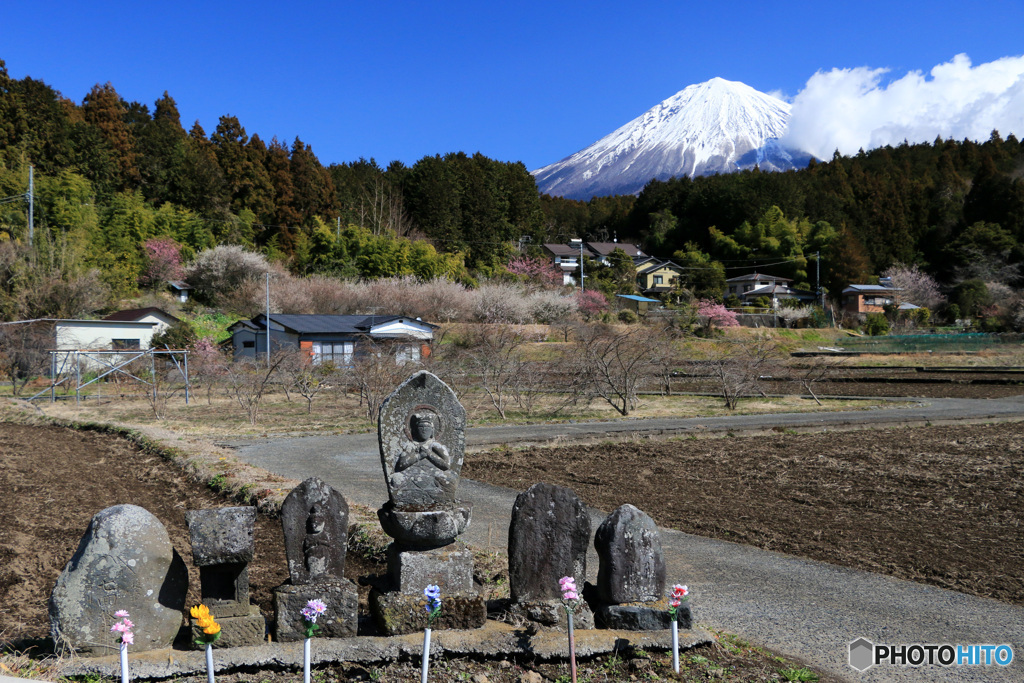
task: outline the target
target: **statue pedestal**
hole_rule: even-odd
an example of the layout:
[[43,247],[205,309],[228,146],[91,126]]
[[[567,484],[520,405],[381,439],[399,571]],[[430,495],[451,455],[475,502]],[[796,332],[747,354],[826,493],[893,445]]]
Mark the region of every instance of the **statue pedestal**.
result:
[[470,524],[472,505],[457,501],[454,506],[431,509],[405,509],[388,502],[378,510],[378,518],[385,533],[406,547],[441,547],[452,543]]
[[473,584],[473,559],[471,551],[460,541],[440,548],[426,549],[409,548],[396,542],[389,546],[387,552],[389,576],[393,590],[387,592],[371,591],[370,607],[379,628],[385,635],[398,635],[420,631],[427,626],[426,599],[423,592],[428,585],[437,585],[441,591],[442,610],[431,628],[438,629],[469,629],[482,627],[486,620],[486,605]]
[[[567,616],[563,603],[559,600],[532,600],[513,604],[508,609],[509,613],[545,627],[563,629],[567,628]],[[586,602],[580,601],[573,618],[575,629],[586,630],[593,629],[595,625],[595,618],[593,613]]]
[[[593,608],[598,627],[610,629],[641,631],[663,630],[671,628],[671,618],[668,612],[669,604],[667,598],[653,602],[640,602],[621,604],[598,604]],[[679,629],[692,629],[692,615],[688,602],[679,607]]]
[[[248,608],[248,614],[241,616],[227,616],[221,617],[211,610],[217,623],[221,626],[221,636],[213,644],[214,649],[220,649],[255,645],[259,645],[265,642],[266,624],[258,606],[250,604]],[[196,644],[196,639],[204,636],[202,630],[198,625],[196,620],[189,617],[193,645],[193,649],[205,649],[205,645]]]
[[319,617],[316,623],[320,628],[316,633],[316,637],[342,638],[356,636],[358,628],[358,588],[349,580],[335,580],[298,585],[284,584],[275,589],[276,637],[277,642],[291,642],[304,640],[306,630],[306,622],[301,613],[309,601],[315,599],[323,601],[327,608],[325,613]]

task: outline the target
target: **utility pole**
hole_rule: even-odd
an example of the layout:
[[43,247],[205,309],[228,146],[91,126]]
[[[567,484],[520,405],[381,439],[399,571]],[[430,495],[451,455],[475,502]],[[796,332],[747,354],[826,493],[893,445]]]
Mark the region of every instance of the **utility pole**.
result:
[[579,267],[580,275],[580,283],[581,295],[584,291],[584,281],[583,258],[583,240],[578,238],[569,239],[571,244],[579,243],[580,253]]
[[270,289],[269,285],[270,279],[270,273],[269,270],[266,274],[266,352],[267,368],[271,368],[271,331],[270,308]]
[[820,251],[816,251],[816,289],[819,301],[822,308],[824,311],[824,300],[823,293],[821,289],[820,280]]
[[30,249],[34,243],[33,239],[34,237],[34,169],[30,164],[29,169],[29,185],[27,195],[29,208],[28,213],[28,225],[29,245]]
[[340,216],[336,218],[336,237],[340,238]]

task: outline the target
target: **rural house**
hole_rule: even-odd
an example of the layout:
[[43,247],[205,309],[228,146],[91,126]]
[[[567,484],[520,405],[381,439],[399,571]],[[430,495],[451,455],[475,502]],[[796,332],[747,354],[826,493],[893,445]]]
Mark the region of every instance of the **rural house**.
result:
[[884,282],[878,285],[851,284],[842,291],[842,310],[847,313],[858,315],[865,315],[869,313],[883,313],[885,306],[897,303],[900,289],[892,287],[889,283]]
[[154,335],[164,331],[174,323],[178,322],[178,318],[157,307],[147,307],[138,309],[129,309],[118,311],[103,318],[106,321],[131,322],[147,322],[157,324],[153,330]]
[[[269,319],[271,350],[290,347],[307,350],[314,363],[332,362],[344,366],[351,365],[352,359],[367,348],[370,342],[391,344],[399,347],[396,357],[399,362],[418,361],[429,354],[429,345],[438,326],[414,318],[392,315],[368,315],[271,314]],[[234,358],[251,357],[267,352],[267,315],[261,314],[250,320],[241,320],[229,327]]]
[[795,299],[807,303],[815,302],[816,296],[813,292],[790,287],[791,279],[763,274],[755,272],[726,280],[725,298],[733,295],[737,296],[743,305],[748,305],[761,297],[766,297],[770,302],[770,308],[778,308],[782,300]]
[[573,244],[566,244],[546,243],[542,245],[545,252],[562,275],[564,285],[570,285],[577,284],[576,272],[578,273],[581,254],[594,260],[606,266],[610,264],[608,258],[615,249],[620,249],[635,260],[645,257],[643,253],[636,245],[614,242],[582,242],[577,241]]
[[682,274],[682,268],[671,261],[648,257],[642,257],[635,261],[637,276],[637,284],[640,291],[649,296],[671,292],[675,284]]

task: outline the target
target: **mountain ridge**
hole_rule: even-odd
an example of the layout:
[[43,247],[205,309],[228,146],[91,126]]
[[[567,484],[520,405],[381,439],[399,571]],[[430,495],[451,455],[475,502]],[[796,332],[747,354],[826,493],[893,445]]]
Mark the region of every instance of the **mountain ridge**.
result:
[[739,82],[716,77],[706,82],[689,86],[587,147],[555,163],[532,171],[541,192],[577,199],[614,194],[636,194],[652,179],[665,180],[674,176],[690,176],[742,170],[756,165],[765,170],[785,170],[805,166],[811,155],[786,149],[779,142],[786,129],[790,112],[790,104]]

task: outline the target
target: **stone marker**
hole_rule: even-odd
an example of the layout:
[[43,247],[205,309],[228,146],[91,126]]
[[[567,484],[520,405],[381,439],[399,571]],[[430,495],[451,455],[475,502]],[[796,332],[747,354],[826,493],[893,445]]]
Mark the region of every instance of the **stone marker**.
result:
[[[186,512],[192,545],[194,563],[200,568],[200,599],[222,627],[221,636],[214,644],[215,649],[260,644],[263,640],[267,627],[258,607],[250,603],[249,594],[248,564],[253,558],[256,511],[255,507],[230,507]],[[192,620],[193,641],[202,633],[197,624]]]
[[357,634],[358,590],[352,582],[344,578],[347,545],[348,505],[341,493],[314,476],[306,480],[290,492],[282,505],[281,516],[290,580],[275,589],[276,633],[277,640],[283,642],[303,640],[305,631],[305,621],[300,612],[312,598],[322,600],[328,609],[318,620],[318,635],[326,637],[349,637]]
[[456,540],[470,522],[472,506],[457,500],[457,491],[464,458],[466,417],[464,409],[451,389],[433,374],[420,370],[399,386],[380,406],[378,433],[381,461],[390,499],[377,511],[382,529],[395,540],[388,550],[388,562],[391,591],[371,591],[370,604],[379,626],[386,633],[393,635],[421,630],[426,624],[425,600],[422,591],[429,583],[441,587],[443,608],[434,628],[474,628],[482,626],[486,620],[486,610],[483,600],[472,584],[473,564],[471,551]]
[[[599,625],[609,628],[628,630],[654,630],[670,628],[669,606],[665,596],[666,571],[659,531],[653,519],[633,505],[625,504],[613,511],[598,527],[594,543],[599,559],[599,568],[596,588],[588,593]],[[690,628],[690,614],[687,602],[680,609],[680,627]]]
[[594,543],[599,559],[597,591],[601,600],[614,604],[655,601],[665,597],[666,568],[658,529],[652,518],[634,506],[626,503],[613,511],[597,528]]
[[290,581],[296,586],[331,578],[343,580],[346,557],[349,507],[341,493],[318,478],[312,477],[303,482],[289,493],[281,507],[281,516]]
[[51,632],[57,651],[71,651],[84,656],[115,655],[119,650],[119,634],[110,633],[115,611],[126,610],[136,625],[133,652],[170,647],[181,625],[188,586],[187,568],[171,544],[165,526],[147,510],[133,505],[118,505],[101,511],[93,517],[75,553],[58,578],[49,601]]
[[[564,624],[565,616],[561,603],[560,578],[572,575],[580,585],[585,580],[587,568],[587,550],[590,540],[590,519],[585,506],[570,488],[539,482],[519,495],[514,503],[509,531],[508,554],[511,597],[514,611],[524,614],[529,619],[548,625]],[[573,619],[577,628],[593,628],[593,615],[584,604]]]

